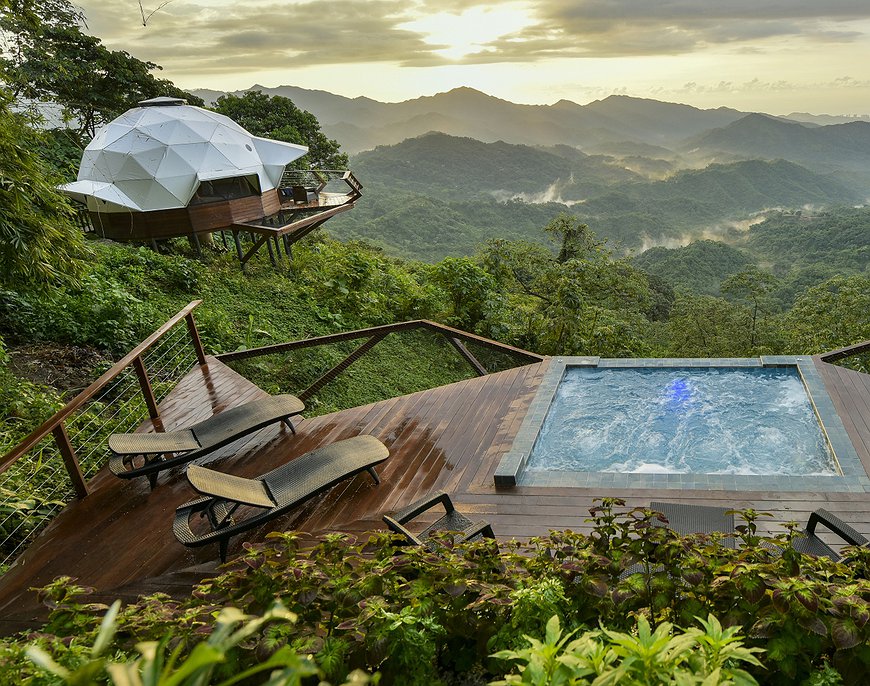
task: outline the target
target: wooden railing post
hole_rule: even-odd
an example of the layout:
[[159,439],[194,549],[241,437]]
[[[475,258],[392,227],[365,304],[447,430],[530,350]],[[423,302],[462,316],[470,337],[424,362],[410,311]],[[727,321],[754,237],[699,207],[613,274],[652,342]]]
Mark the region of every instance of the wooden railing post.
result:
[[74,451],[65,428],[65,424],[61,421],[52,431],[54,438],[59,449],[71,481],[76,493],[77,497],[82,498],[88,495],[89,491]]
[[189,312],[185,317],[188,328],[196,354],[199,366],[203,366],[206,365],[206,358],[204,349],[196,325],[192,312]]
[[145,400],[151,419],[156,419],[160,417],[158,407],[142,356],[140,355],[135,358],[133,362],[134,368],[138,377],[143,396]]

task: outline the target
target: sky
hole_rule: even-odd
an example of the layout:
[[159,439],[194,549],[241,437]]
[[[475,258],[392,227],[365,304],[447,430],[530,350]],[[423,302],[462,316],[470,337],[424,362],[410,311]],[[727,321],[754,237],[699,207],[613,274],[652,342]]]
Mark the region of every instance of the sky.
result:
[[516,103],[551,104],[563,98],[582,104],[616,94],[685,103],[705,108],[724,106],[771,113],[870,114],[870,0],[524,0],[501,2],[482,0],[202,0],[142,0],[146,26],[138,0],[76,0],[87,16],[88,30],[112,49],[122,49],[164,67],[160,75],[187,89],[240,90],[256,84],[268,87],[287,85],[395,102],[467,86]]

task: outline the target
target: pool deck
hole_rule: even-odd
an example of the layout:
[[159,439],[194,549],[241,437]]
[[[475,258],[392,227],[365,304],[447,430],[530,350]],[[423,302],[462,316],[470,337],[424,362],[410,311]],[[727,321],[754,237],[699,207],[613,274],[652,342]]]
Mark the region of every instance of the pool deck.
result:
[[[739,508],[750,507],[773,514],[761,527],[775,532],[783,520],[805,522],[811,510],[824,506],[870,537],[870,498],[862,492],[720,490],[637,488],[518,487],[496,488],[493,477],[500,459],[510,449],[548,367],[550,360],[299,422],[297,437],[274,425],[222,449],[209,460],[224,471],[245,476],[256,476],[318,446],[359,434],[372,434],[387,444],[392,456],[378,469],[383,482],[377,486],[364,474],[343,483],[285,516],[230,542],[230,555],[240,550],[243,541],[261,541],[268,531],[298,529],[314,535],[333,530],[361,532],[382,528],[381,516],[437,489],[449,491],[461,512],[489,520],[499,538],[526,538],[559,528],[589,529],[585,517],[595,498],[614,496],[624,498],[629,506],[644,506],[655,500]],[[94,599],[105,601],[159,591],[178,597],[186,596],[194,582],[215,573],[216,546],[190,550],[176,542],[170,527],[175,507],[195,497],[179,468],[163,474],[152,492],[144,479],[121,481],[104,469],[89,482],[93,493],[68,505],[0,580],[0,634],[31,626],[44,614],[30,588],[38,587],[63,574],[77,578],[79,583],[96,589]],[[207,365],[193,369],[160,406],[166,430],[184,426],[266,393],[212,357]],[[870,376],[812,359],[864,469],[870,474]]]

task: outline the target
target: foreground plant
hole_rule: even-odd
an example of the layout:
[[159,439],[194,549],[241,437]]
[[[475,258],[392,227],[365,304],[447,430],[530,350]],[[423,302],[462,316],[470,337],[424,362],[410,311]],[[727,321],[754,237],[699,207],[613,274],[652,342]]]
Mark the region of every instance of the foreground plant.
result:
[[[42,648],[33,645],[25,652],[32,662],[68,686],[85,686],[101,682],[106,677],[113,686],[204,686],[208,684],[226,686],[251,679],[263,673],[268,673],[267,680],[256,680],[266,686],[301,686],[303,679],[321,674],[311,655],[301,655],[287,646],[279,648],[267,658],[247,668],[230,670],[229,678],[217,680],[216,671],[228,662],[233,649],[261,634],[267,624],[275,622],[295,623],[297,617],[278,604],[260,617],[251,617],[232,607],[223,608],[217,616],[214,629],[207,640],[196,644],[186,657],[182,657],[183,644],[179,643],[173,650],[168,651],[171,635],[167,635],[158,641],[144,641],[135,645],[140,657],[123,661],[109,661],[104,656],[115,638],[120,601],[115,601],[102,620],[99,632],[87,658],[73,670],[60,665]],[[343,686],[361,686],[378,681],[360,671],[354,671]]]
[[724,630],[714,616],[710,615],[707,620],[698,619],[704,629],[693,628],[675,633],[672,623],[663,622],[653,632],[645,616],[638,617],[635,633],[623,633],[605,629],[589,631],[568,642],[574,632],[564,635],[557,616],[553,616],[547,624],[544,642],[527,635],[528,649],[498,651],[493,657],[518,663],[518,674],[507,675],[504,680],[491,682],[491,686],[508,686],[512,684],[530,684],[536,686],[626,685],[649,686],[674,683],[682,685],[699,684],[706,686],[754,686],[759,682],[739,666],[741,662],[762,667],[755,654],[765,652],[760,648],[745,648],[736,626]]
[[[742,669],[761,684],[829,684],[834,673],[847,684],[864,684],[870,669],[870,553],[862,548],[844,549],[841,563],[800,555],[788,544],[794,530],[775,537],[763,536],[758,513],[746,511],[737,534],[743,543],[729,549],[719,537],[681,536],[657,523],[658,515],[645,508],[627,509],[619,500],[606,500],[592,509],[592,532],[556,531],[526,543],[485,540],[459,546],[446,539],[440,551],[400,546],[385,532],[358,538],[345,534],[331,534],[316,541],[296,532],[272,534],[266,545],[246,545],[243,554],[224,568],[223,573],[196,586],[189,600],[175,601],[165,596],[149,596],[117,612],[116,663],[145,659],[136,644],[161,641],[170,632],[174,640],[161,652],[183,645],[175,664],[179,664],[211,629],[222,608],[230,606],[250,615],[262,615],[277,601],[297,617],[295,623],[275,620],[231,650],[230,659],[215,667],[215,680],[249,670],[284,648],[315,658],[325,680],[339,684],[355,669],[382,673],[382,684],[430,686],[441,683],[470,683],[468,673],[479,675],[479,683],[500,677],[508,668],[491,654],[528,649],[526,636],[547,637],[542,645],[558,645],[555,630],[599,631],[599,649],[586,655],[599,676],[569,674],[573,679],[604,678],[596,664],[646,664],[651,671],[664,655],[663,669],[690,670],[716,682],[727,670]],[[43,590],[43,598],[53,611],[43,633],[32,637],[63,666],[73,672],[95,639],[105,607],[80,600],[83,590],[66,579]],[[0,683],[23,649],[0,641]],[[696,640],[684,662],[678,639],[671,644],[671,625],[694,628],[684,634]],[[730,650],[764,648],[763,667],[751,659],[734,661]],[[563,642],[549,657],[555,670],[566,650]],[[17,682],[29,676],[9,671]],[[738,684],[743,674],[727,677]],[[547,627],[556,615],[558,627]],[[12,657],[4,662],[4,646]],[[658,650],[659,639],[669,648]]]

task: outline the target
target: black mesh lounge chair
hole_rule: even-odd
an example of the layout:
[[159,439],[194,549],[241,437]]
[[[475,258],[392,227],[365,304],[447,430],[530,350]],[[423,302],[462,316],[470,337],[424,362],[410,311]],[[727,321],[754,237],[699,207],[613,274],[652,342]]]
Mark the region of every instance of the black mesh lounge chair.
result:
[[[449,495],[444,492],[437,492],[413,503],[392,515],[384,515],[383,520],[391,531],[403,535],[409,544],[416,545],[424,545],[431,548],[433,543],[429,538],[431,534],[437,531],[445,531],[456,532],[453,538],[454,542],[464,542],[480,537],[495,538],[490,524],[482,520],[473,522],[458,512],[453,505]],[[418,516],[439,504],[443,506],[446,512],[443,516],[417,534],[412,533],[405,525]]]
[[160,471],[197,459],[235,440],[276,422],[283,422],[295,433],[290,417],[301,413],[305,409],[302,401],[291,395],[279,395],[253,401],[217,414],[186,429],[161,433],[112,434],[107,442],[114,455],[109,461],[109,467],[113,474],[122,478],[148,476],[151,487],[155,486]]
[[[722,508],[706,506],[660,502],[651,502],[650,509],[661,513],[668,519],[667,524],[660,523],[677,533],[682,534],[722,532],[726,534],[735,533],[734,518],[730,508]],[[733,537],[723,538],[722,542],[726,547],[735,548],[735,541]],[[652,522],[658,525],[659,521]]]
[[[723,508],[686,504],[681,504],[655,501],[650,503],[649,509],[660,513],[666,517],[667,523],[656,519],[651,520],[653,525],[665,527],[681,535],[700,533],[707,534],[715,532],[719,532],[727,534],[734,533],[734,518],[730,508]],[[620,579],[625,579],[633,574],[647,571],[647,566],[642,563],[637,563],[624,570],[620,575]],[[729,548],[735,548],[735,537],[726,537],[721,540],[722,545]],[[660,572],[665,567],[655,566],[651,571]]]
[[868,539],[838,517],[823,509],[818,509],[810,515],[806,528],[802,531],[802,535],[795,537],[792,542],[792,547],[802,553],[818,556],[826,556],[836,561],[840,559],[840,555],[820,539],[815,533],[817,524],[821,524],[832,532],[836,534],[849,545],[864,545],[868,544]]
[[[313,450],[255,479],[249,479],[226,474],[192,464],[187,469],[188,479],[193,488],[206,497],[186,503],[177,508],[173,526],[174,535],[184,545],[192,547],[218,542],[221,561],[225,561],[230,537],[260,525],[267,521],[279,516],[334,485],[367,470],[376,483],[381,483],[373,467],[389,458],[389,452],[381,442],[372,436],[357,436]],[[203,533],[195,533],[191,524],[192,515],[206,517],[211,528]],[[243,505],[261,509],[236,523],[231,516]]]

